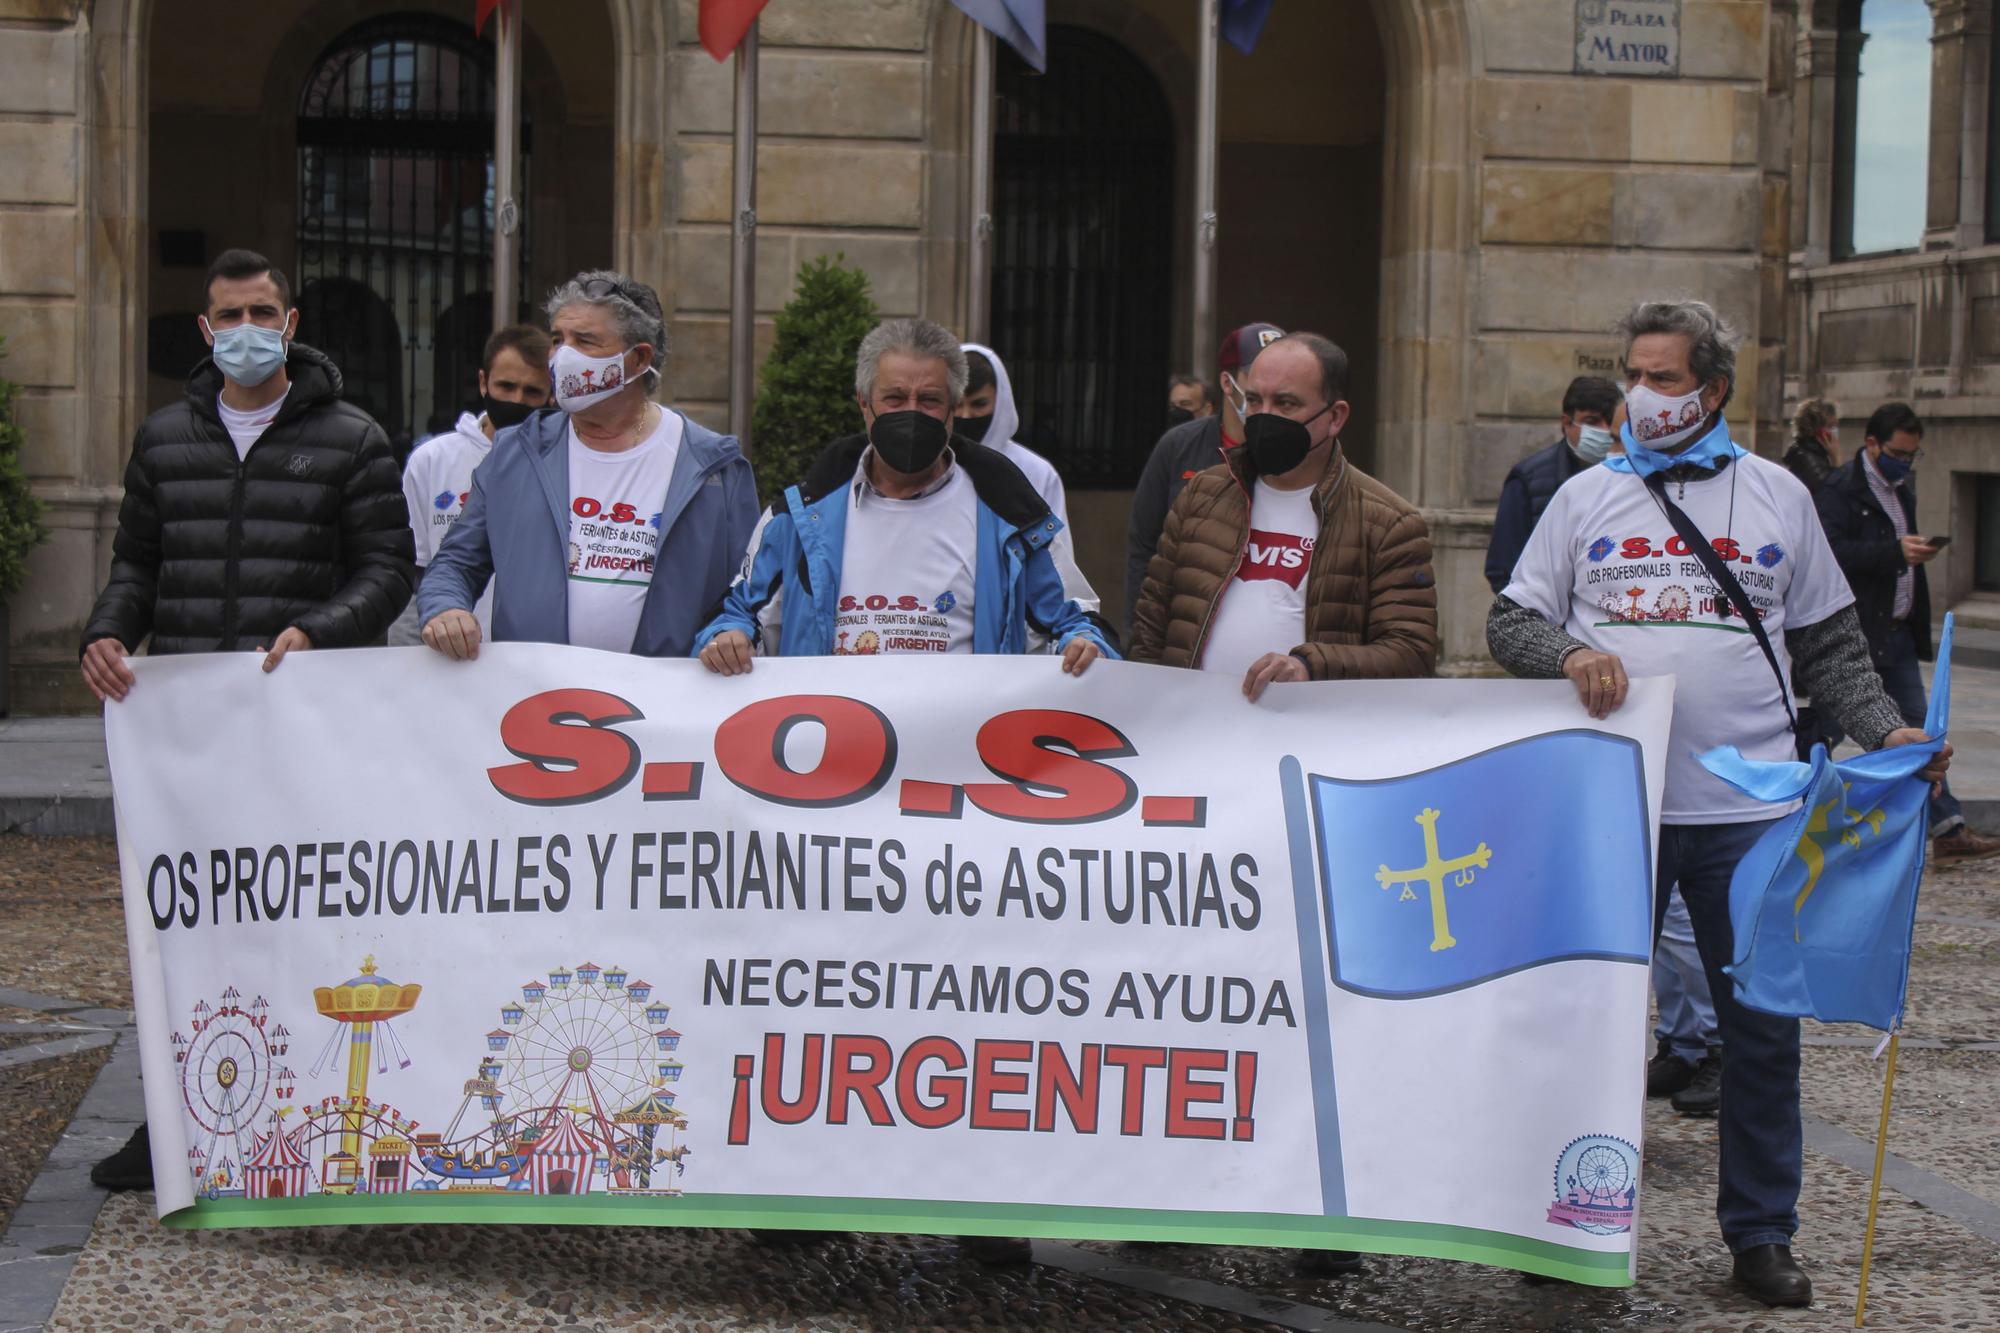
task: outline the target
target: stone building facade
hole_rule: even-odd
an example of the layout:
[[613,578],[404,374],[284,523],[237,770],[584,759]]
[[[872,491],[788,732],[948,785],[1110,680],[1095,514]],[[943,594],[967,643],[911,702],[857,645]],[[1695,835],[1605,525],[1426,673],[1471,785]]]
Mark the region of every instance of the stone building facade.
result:
[[[1992,0],[1936,0],[1940,77],[1961,78],[1968,96],[1932,155],[1931,227],[1920,255],[1843,267],[1814,249],[1827,19],[1837,0],[1317,0],[1277,5],[1256,54],[1222,57],[1218,315],[1223,328],[1256,318],[1329,332],[1355,354],[1353,457],[1426,510],[1437,542],[1447,657],[1468,666],[1484,658],[1482,554],[1501,477],[1517,458],[1551,438],[1563,388],[1575,373],[1612,371],[1611,320],[1637,295],[1684,292],[1709,297],[1750,337],[1734,418],[1764,452],[1782,449],[1787,405],[1798,393],[1830,389],[1856,405],[1880,388],[1930,396],[1942,437],[2000,412],[2000,299],[2000,258],[1981,268],[1985,101]],[[359,131],[318,121],[330,53],[366,34],[421,35],[468,22],[472,0],[319,0],[294,6],[241,6],[214,0],[0,0],[0,372],[21,383],[27,465],[54,529],[12,605],[15,698],[23,710],[80,706],[75,639],[109,559],[123,458],[142,416],[177,393],[206,257],[245,244],[366,304],[421,360],[354,369],[415,432],[450,405],[446,300],[477,300],[476,281],[404,278],[369,260],[366,208],[330,202],[354,183],[329,166]],[[715,424],[726,417],[730,73],[695,45],[695,0],[526,0],[528,293],[576,269],[610,262],[657,285],[670,308],[666,397]],[[966,309],[972,26],[945,0],[773,0],[764,16],[758,194],[760,348],[803,260],[838,252],[867,271],[882,309],[961,325]],[[1195,0],[1048,0],[1053,48],[1084,52],[1144,85],[1158,130],[1157,206],[1130,216],[1119,281],[1165,313],[1158,373],[1190,367]],[[1129,474],[1159,423],[1153,416],[1073,459],[1071,513],[1085,567],[1112,605],[1119,595]],[[1827,360],[1827,317],[1893,307],[1868,327],[1910,331],[1907,364]],[[1023,131],[1001,158],[1030,187],[1060,151]],[[439,226],[476,225],[477,198],[433,210]],[[1028,103],[1059,86],[1002,73],[1002,86]],[[1597,41],[1623,13],[1636,25],[1630,49]]]

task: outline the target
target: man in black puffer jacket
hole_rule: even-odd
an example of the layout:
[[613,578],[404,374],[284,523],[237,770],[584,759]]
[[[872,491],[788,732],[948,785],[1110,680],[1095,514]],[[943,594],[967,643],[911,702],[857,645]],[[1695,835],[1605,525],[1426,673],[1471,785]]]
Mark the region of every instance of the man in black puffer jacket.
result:
[[136,435],[126,476],[111,573],[83,635],[82,674],[99,699],[122,699],[133,678],[122,660],[150,636],[152,653],[267,650],[267,670],[293,649],[359,646],[377,641],[410,598],[415,557],[398,467],[384,431],[367,413],[341,401],[342,378],[324,354],[288,340],[297,323],[285,277],[252,251],[231,250],[219,257],[210,272],[203,330],[216,352],[190,375],[185,400],[150,415]]
[[[323,354],[290,340],[298,321],[285,276],[254,252],[231,249],[210,266],[202,330],[215,351],[189,377],[186,400],[148,416],[136,435],[126,477],[110,577],[83,635],[83,678],[100,700],[122,701],[135,681],[124,659],[150,637],[152,654],[249,650],[265,652],[264,670],[273,670],[287,652],[377,643],[410,598],[414,579],[413,540],[397,464],[383,429],[366,413],[341,401],[342,376]],[[91,1179],[105,1189],[149,1189],[152,1185],[149,1136],[143,1124],[123,1149],[95,1165]]]

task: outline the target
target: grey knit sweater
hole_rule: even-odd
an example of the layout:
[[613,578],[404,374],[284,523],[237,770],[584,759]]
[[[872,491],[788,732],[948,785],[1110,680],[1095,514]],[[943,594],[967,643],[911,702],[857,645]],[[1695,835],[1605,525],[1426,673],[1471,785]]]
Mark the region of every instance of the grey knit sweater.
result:
[[[1907,725],[1894,703],[1889,699],[1873,666],[1856,612],[1851,606],[1817,623],[1785,631],[1786,649],[1790,655],[1795,693],[1811,699],[1817,712],[1832,716],[1849,736],[1867,750],[1879,749],[1888,733]],[[1563,660],[1571,650],[1590,647],[1548,622],[1540,613],[1501,594],[1491,607],[1486,627],[1488,647],[1498,664],[1517,677],[1537,679],[1561,678]]]

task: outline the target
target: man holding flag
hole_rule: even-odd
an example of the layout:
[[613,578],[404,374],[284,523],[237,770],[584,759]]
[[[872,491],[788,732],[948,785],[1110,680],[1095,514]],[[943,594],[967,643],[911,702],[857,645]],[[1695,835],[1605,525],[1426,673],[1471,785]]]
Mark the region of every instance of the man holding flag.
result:
[[[1497,661],[1518,677],[1569,678],[1589,715],[1601,719],[1623,704],[1630,675],[1675,675],[1677,682],[1661,817],[1656,903],[1677,883],[1688,906],[1716,1005],[1724,1053],[1717,1215],[1738,1282],[1768,1306],[1804,1306],[1811,1302],[1812,1285],[1791,1254],[1802,1168],[1798,1020],[1746,1007],[1722,969],[1738,956],[1729,893],[1738,863],[1799,804],[1759,799],[1713,774],[1697,756],[1729,744],[1751,761],[1790,761],[1794,747],[1793,681],[1866,749],[1927,744],[1925,731],[1907,726],[1872,667],[1853,602],[1805,488],[1783,468],[1750,454],[1732,441],[1722,412],[1734,390],[1737,336],[1708,305],[1697,301],[1641,302],[1622,321],[1628,384],[1624,453],[1559,489],[1487,619],[1488,643]],[[1951,751],[1943,745],[1915,774],[1928,782],[1941,780]]]

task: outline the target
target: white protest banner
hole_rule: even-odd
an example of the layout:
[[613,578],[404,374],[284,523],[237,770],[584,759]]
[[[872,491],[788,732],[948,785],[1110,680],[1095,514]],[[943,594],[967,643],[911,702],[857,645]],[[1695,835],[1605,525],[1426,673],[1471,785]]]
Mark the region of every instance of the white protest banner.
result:
[[300,653],[266,676],[254,654],[136,660],[136,688],[106,715],[160,1213],[182,1226],[448,1221],[799,1227],[1288,1245],[1451,1256],[1613,1286],[1631,1281],[1645,1062],[1651,871],[1672,682],[1639,681],[1621,712],[1591,724],[1565,682],[1427,681],[1276,686],[1252,706],[1232,679],[1105,661],[1073,679],[1051,658],[765,660],[738,679],[666,662],[551,646],[500,645],[461,665],[419,649]]

